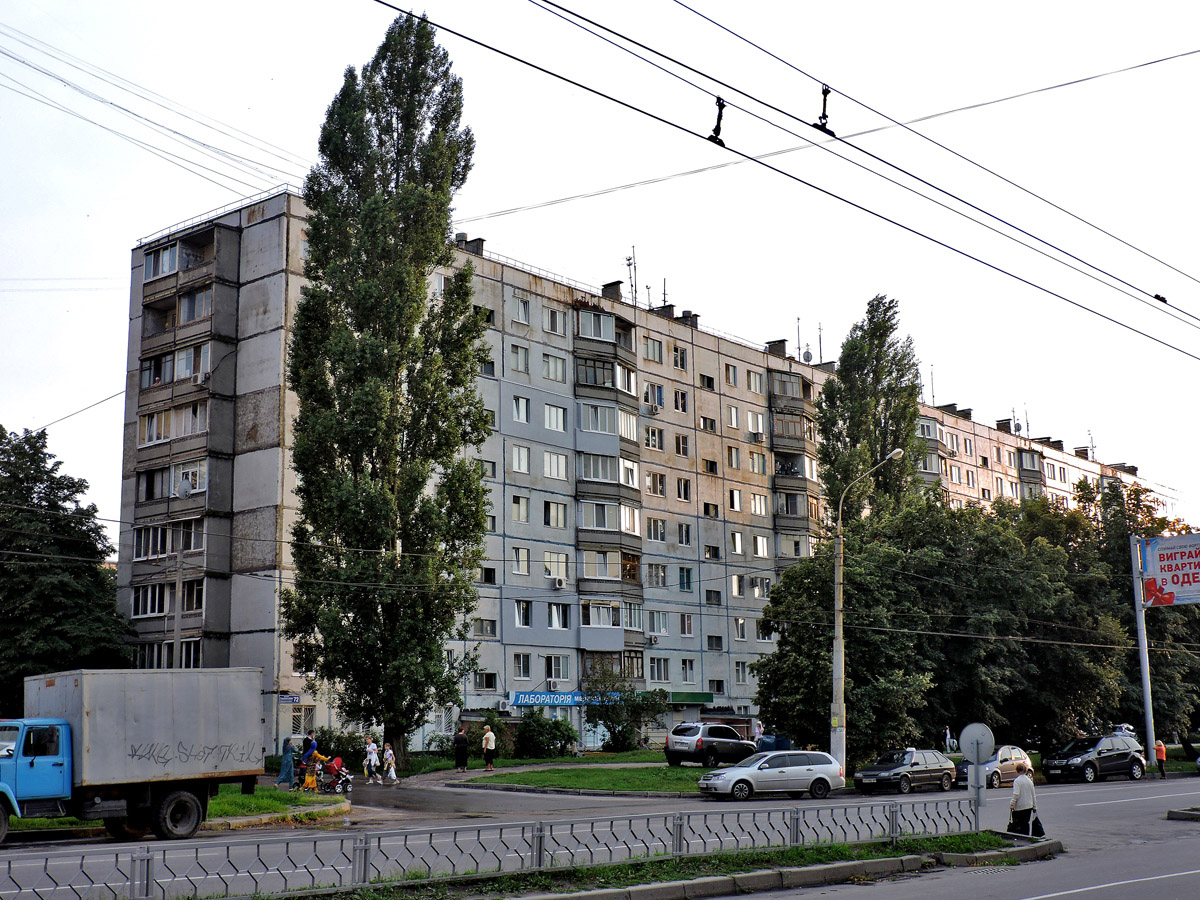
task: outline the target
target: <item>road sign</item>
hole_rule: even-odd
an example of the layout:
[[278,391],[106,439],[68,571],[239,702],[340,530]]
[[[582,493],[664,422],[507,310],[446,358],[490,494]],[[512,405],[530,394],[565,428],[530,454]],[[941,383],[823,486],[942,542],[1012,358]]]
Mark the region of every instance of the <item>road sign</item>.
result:
[[989,727],[982,723],[972,723],[965,727],[959,735],[959,746],[965,758],[971,763],[982,764],[991,756],[995,748],[994,737]]

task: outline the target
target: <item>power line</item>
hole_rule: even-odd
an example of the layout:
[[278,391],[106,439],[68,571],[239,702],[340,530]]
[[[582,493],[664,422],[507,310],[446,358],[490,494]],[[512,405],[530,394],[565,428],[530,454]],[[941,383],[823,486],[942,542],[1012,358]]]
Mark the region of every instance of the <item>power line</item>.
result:
[[126,391],[122,390],[87,406],[73,412],[33,430],[34,433],[43,431],[52,426],[82,413],[117,397],[123,396]]

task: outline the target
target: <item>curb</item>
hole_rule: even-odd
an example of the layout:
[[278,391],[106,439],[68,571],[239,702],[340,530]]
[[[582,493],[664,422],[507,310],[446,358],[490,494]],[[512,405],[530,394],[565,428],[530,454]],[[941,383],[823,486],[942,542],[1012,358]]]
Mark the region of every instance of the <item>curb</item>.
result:
[[[499,782],[493,783],[459,782],[440,782],[437,786],[454,789],[487,790],[527,793],[554,794],[585,796],[611,796],[645,798],[703,798],[707,796],[696,791],[632,791],[546,787]],[[855,792],[843,789],[831,791],[829,796],[852,796]]]
[[1166,817],[1169,820],[1200,821],[1200,809],[1176,809],[1168,810]]
[[1061,841],[1043,839],[1015,847],[970,854],[965,854],[942,852],[934,852],[929,856],[940,864],[949,867],[966,867],[991,865],[1009,860],[1023,862],[1046,858],[1065,852]]

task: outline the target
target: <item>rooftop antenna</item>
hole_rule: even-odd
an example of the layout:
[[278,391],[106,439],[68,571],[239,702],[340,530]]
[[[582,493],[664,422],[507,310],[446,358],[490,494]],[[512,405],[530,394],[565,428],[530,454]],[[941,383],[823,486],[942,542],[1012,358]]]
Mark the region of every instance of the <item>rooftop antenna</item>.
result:
[[667,288],[666,286],[667,282],[665,276],[663,280],[662,296],[661,294],[662,305],[667,305]]
[[822,324],[818,323],[818,352],[819,364],[824,364],[823,355],[823,348],[822,339],[823,333]]
[[932,365],[930,367],[930,383],[931,401],[931,405],[936,406],[936,392],[934,386],[934,374],[933,376],[934,369]]
[[636,279],[636,246],[631,247],[631,255],[626,257],[627,270],[632,297],[632,303],[636,308],[637,302]]
[[1029,429],[1028,412],[1027,405],[1025,411],[1025,429],[1026,433],[1031,433]]
[[797,317],[796,321],[797,327],[797,356],[799,359],[801,341],[800,318],[801,317]]
[[651,285],[644,285],[647,292],[647,306],[648,310],[652,305],[651,292]]
[[811,352],[810,345],[806,343],[805,348],[803,353],[802,358],[805,363],[811,363],[813,356]]
[[1022,430],[1022,424],[1015,414],[1015,408],[1010,408],[1013,424],[1013,432],[1019,435]]
[[1092,433],[1092,432],[1089,428],[1088,433],[1089,441],[1089,445],[1091,452],[1091,458],[1094,460],[1096,457],[1095,450],[1096,452],[1096,447]]

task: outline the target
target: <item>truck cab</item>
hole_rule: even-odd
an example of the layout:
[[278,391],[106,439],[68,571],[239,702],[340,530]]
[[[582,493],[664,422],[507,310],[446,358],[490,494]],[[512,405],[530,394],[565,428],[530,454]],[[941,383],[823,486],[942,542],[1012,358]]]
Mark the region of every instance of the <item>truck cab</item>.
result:
[[[72,792],[71,728],[65,720],[50,718],[0,720],[0,803],[6,803],[8,812],[19,817],[36,816],[60,816],[66,814],[66,804]],[[0,827],[6,829],[6,818]]]

